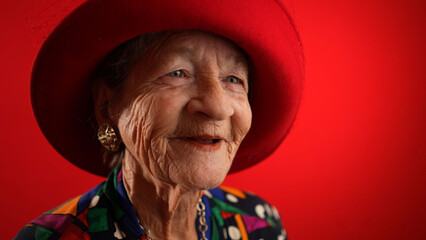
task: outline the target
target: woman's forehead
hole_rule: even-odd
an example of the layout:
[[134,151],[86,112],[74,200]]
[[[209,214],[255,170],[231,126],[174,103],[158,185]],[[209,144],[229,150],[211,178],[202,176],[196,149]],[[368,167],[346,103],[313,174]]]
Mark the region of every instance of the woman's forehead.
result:
[[234,43],[230,40],[212,33],[193,30],[188,30],[186,31],[182,31],[168,37],[161,45],[158,49],[160,54],[190,58],[198,57],[201,55],[205,54],[206,51],[211,50],[223,61],[231,63],[235,65],[240,65],[247,66],[247,59],[245,53]]

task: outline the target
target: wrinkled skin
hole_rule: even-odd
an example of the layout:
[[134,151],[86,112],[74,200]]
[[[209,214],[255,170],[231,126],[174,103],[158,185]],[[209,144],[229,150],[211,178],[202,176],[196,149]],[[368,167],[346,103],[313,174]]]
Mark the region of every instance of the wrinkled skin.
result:
[[175,36],[164,43],[155,51],[142,57],[132,70],[119,93],[104,85],[98,86],[95,96],[96,105],[108,104],[108,116],[96,113],[98,124],[109,123],[120,133],[122,141],[126,147],[123,163],[123,176],[126,189],[142,224],[151,230],[151,237],[155,239],[197,239],[194,224],[196,213],[195,206],[204,189],[217,187],[226,177],[238,148],[251,126],[251,111],[248,99],[248,72],[246,59],[242,52],[230,41],[209,33],[197,31],[190,31]]

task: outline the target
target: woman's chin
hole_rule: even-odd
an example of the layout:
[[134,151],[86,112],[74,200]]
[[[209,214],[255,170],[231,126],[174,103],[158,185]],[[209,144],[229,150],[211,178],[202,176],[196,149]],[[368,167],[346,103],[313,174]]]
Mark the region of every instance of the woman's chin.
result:
[[198,179],[200,180],[195,184],[194,188],[195,187],[197,187],[199,191],[200,190],[206,190],[218,187],[221,183],[222,184],[226,177],[227,173],[227,172],[224,174],[219,173],[212,176],[210,178],[206,178],[206,175],[204,175],[204,178],[200,176]]
[[186,144],[178,142],[175,147],[172,145],[173,155],[169,155],[173,166],[173,170],[169,168],[170,177],[175,183],[180,184],[189,189],[200,190],[215,188],[223,182],[231,166],[233,157],[227,150],[227,148],[223,145],[212,151],[206,151],[192,148]]
[[220,185],[224,180],[229,170],[229,167],[223,166],[213,168],[205,166],[207,167],[195,169],[187,169],[191,171],[180,172],[182,173],[174,179],[176,179],[175,183],[182,185],[185,188],[189,190],[205,190],[214,188]]

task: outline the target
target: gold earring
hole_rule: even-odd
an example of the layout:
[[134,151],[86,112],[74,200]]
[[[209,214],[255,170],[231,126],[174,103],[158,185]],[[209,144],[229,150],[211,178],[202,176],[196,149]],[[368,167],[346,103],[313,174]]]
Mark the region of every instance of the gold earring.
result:
[[110,151],[114,152],[119,150],[120,143],[118,140],[117,134],[116,134],[114,129],[108,124],[103,124],[103,126],[101,127],[99,127],[97,137],[98,135],[98,140],[99,140],[103,147]]

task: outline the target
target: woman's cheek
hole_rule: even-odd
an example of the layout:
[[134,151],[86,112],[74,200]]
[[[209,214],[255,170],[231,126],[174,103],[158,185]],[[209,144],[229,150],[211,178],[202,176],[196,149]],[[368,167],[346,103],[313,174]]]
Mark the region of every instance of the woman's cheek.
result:
[[173,164],[170,160],[174,158],[174,154],[168,148],[168,136],[174,132],[179,118],[179,114],[180,110],[176,104],[176,95],[172,92],[158,89],[150,93],[146,93],[136,98],[126,110],[122,113],[120,121],[120,130],[124,144],[136,159],[147,167],[154,174],[159,177],[168,175],[173,168]]
[[241,138],[244,138],[246,134],[247,134],[251,127],[252,119],[252,113],[250,104],[248,100],[247,95],[237,98],[235,98],[233,102],[234,102],[233,106],[234,110],[234,115],[232,118],[233,129],[237,130],[236,131],[236,135]]
[[127,149],[131,152],[133,156],[139,159],[145,158],[143,148],[147,146],[147,142],[149,139],[151,134],[152,124],[150,120],[151,110],[154,106],[154,102],[150,95],[151,94],[141,94],[133,100],[122,112],[119,119],[119,128],[122,139]]
[[235,155],[241,143],[247,134],[251,127],[252,119],[252,113],[250,105],[247,99],[242,98],[234,101],[234,109],[235,111],[231,121],[233,132],[233,142],[232,147],[229,148],[229,153]]
[[178,100],[173,93],[169,91],[161,92],[155,95],[155,99],[152,104],[153,107],[150,111],[150,130],[151,136],[150,142],[151,146],[151,151],[154,153],[153,156],[162,157],[164,158],[164,156],[167,151],[168,142],[168,138],[175,132],[180,115],[179,107],[176,103]]

